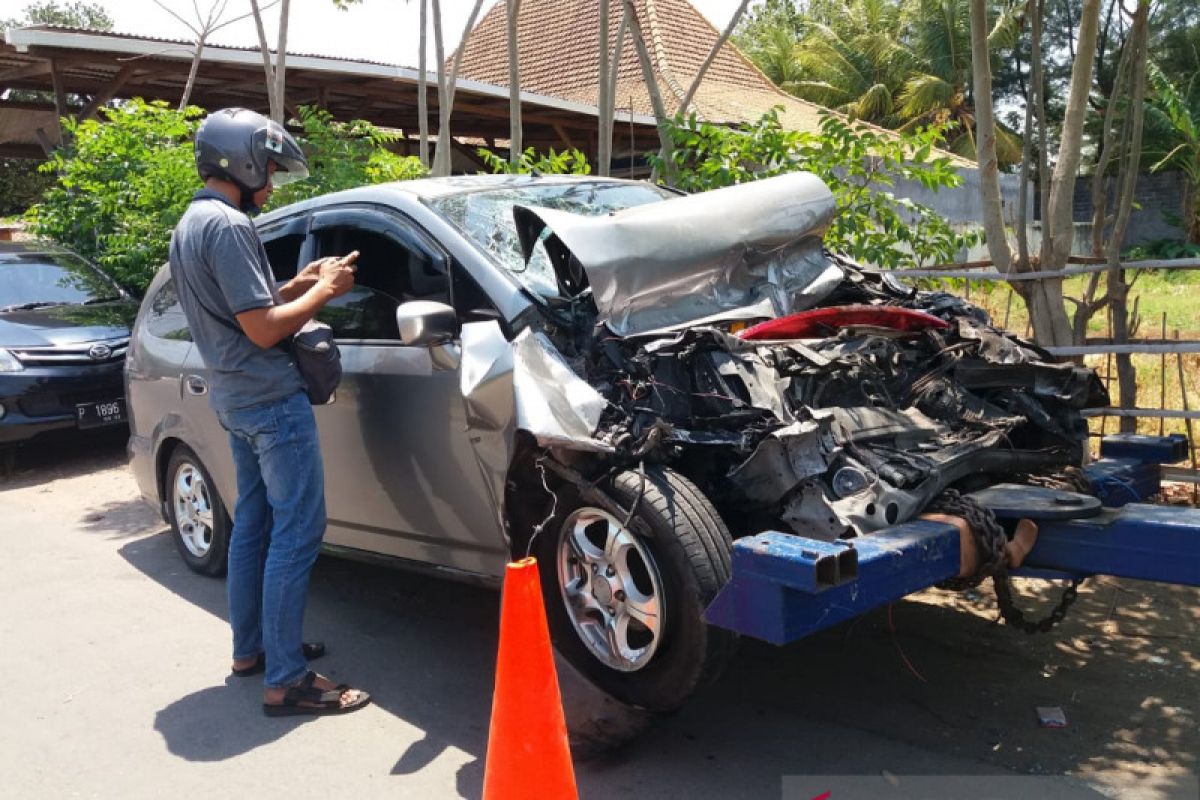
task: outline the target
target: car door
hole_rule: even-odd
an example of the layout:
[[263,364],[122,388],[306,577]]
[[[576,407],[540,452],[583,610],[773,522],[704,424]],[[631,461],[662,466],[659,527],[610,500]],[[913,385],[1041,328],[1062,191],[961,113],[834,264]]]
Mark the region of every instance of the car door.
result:
[[409,218],[381,207],[348,206],[313,213],[305,256],[337,256],[359,250],[354,290],[328,304],[317,316],[333,328],[341,350],[344,375],[333,403],[316,409],[324,461],[329,525],[327,543],[488,575],[499,575],[508,556],[495,507],[490,498],[471,445],[460,387],[460,349],[457,342],[431,348],[401,345],[394,312],[402,302],[425,299],[451,304],[451,261],[447,253]]

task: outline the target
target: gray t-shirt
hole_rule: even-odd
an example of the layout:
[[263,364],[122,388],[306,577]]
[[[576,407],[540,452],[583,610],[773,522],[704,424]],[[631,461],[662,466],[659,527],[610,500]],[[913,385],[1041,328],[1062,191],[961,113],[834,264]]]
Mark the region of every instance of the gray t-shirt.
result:
[[235,315],[249,310],[282,304],[265,251],[250,219],[216,191],[205,189],[198,192],[176,227],[172,237],[169,260],[171,273],[197,349],[210,371],[210,403],[216,410],[225,411],[273,401],[304,389],[304,384],[289,353],[281,347],[259,348],[243,333]]

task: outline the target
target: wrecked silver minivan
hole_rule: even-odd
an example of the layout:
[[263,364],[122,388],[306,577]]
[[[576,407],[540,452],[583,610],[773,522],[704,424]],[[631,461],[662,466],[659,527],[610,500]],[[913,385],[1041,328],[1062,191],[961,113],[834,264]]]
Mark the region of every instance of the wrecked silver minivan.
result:
[[[1087,429],[1080,410],[1109,402],[1093,370],[1056,360],[1034,345],[993,327],[983,311],[947,293],[919,292],[823,249],[822,235],[836,212],[832,193],[815,175],[796,174],[602,214],[517,205],[512,211],[522,253],[514,270],[543,301],[543,319],[517,336],[510,353],[517,430],[528,439],[506,475],[510,529],[537,533],[533,549],[555,566],[567,616],[591,654],[611,669],[638,674],[666,645],[661,608],[648,609],[649,598],[675,602],[661,562],[671,553],[688,563],[702,597],[728,573],[728,540],[772,528],[829,540],[853,538],[915,517],[949,487],[969,491],[1000,482],[1070,479],[1064,471],[1083,460]],[[629,689],[642,683],[591,671],[614,694],[653,706],[662,694]],[[480,364],[478,384],[463,386],[467,404],[488,416],[487,369]],[[662,532],[651,519],[638,529],[638,511],[662,508]],[[640,604],[610,604],[610,598],[631,597],[638,586]],[[496,375],[495,354],[479,349]],[[476,356],[464,338],[464,357]]]
[[[672,709],[721,672],[732,651],[734,634],[705,624],[702,612],[729,578],[732,539],[770,529],[832,540],[851,540],[920,515],[950,489],[971,490],[998,483],[1064,481],[1083,460],[1087,436],[1080,410],[1108,402],[1095,374],[992,326],[983,311],[949,294],[919,292],[823,248],[822,237],[836,210],[830,190],[812,174],[791,174],[687,197],[643,183],[596,178],[480,176],[397,183],[326,196],[271,213],[257,222],[280,280],[308,258],[360,249],[357,295],[329,319],[341,344],[347,376],[334,404],[316,410],[329,485],[327,547],[343,555],[370,553],[495,581],[509,558],[537,554],[555,644],[574,664],[617,699],[651,709]],[[170,323],[173,298],[162,275],[152,284],[136,327],[129,371],[133,467],[145,494],[165,504],[186,561],[200,571],[218,571],[233,471],[201,407],[162,393],[166,372],[196,387],[204,374]]]

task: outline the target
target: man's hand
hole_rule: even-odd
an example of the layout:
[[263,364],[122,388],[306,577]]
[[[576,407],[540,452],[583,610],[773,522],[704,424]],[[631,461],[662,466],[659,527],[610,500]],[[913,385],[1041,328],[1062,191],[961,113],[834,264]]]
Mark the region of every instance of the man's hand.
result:
[[355,263],[359,255],[359,251],[353,251],[349,254],[340,258],[325,259],[314,263],[317,267],[318,281],[326,284],[333,291],[333,297],[341,296],[350,290],[354,284]]
[[317,276],[308,290],[290,299],[280,291],[286,302],[281,305],[254,309],[236,314],[237,320],[247,337],[259,347],[268,348],[296,332],[329,301],[348,292],[354,285],[355,262],[359,254],[355,251],[341,258],[321,259],[305,268],[306,272],[315,265]]
[[328,262],[343,262],[352,266],[358,255],[358,251],[354,251],[345,257],[324,257],[311,262],[298,272],[295,277],[283,285],[279,287],[281,297],[287,302],[298,298],[314,286],[320,278],[322,265]]

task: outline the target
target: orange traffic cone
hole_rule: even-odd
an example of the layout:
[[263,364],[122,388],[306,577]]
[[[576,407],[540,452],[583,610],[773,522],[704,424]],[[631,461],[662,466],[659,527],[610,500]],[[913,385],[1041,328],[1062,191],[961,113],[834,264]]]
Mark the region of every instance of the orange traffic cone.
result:
[[510,800],[516,798],[537,798],[541,800],[557,800],[578,797],[568,742],[567,732],[541,591],[536,558],[526,558],[507,565],[502,597],[497,669],[483,786],[483,800]]

